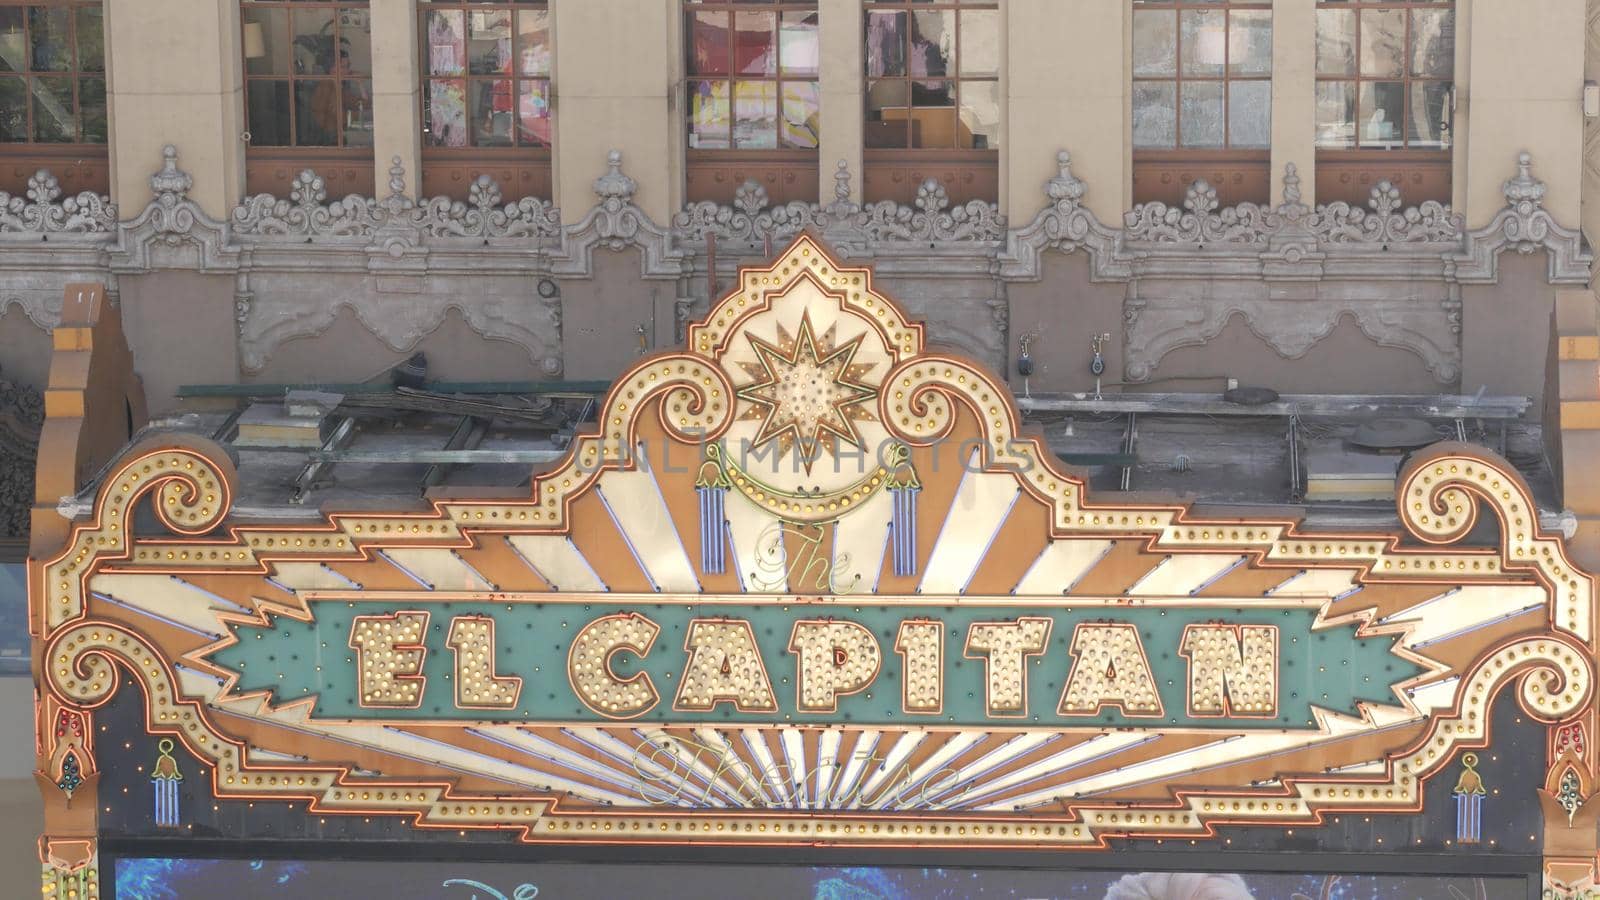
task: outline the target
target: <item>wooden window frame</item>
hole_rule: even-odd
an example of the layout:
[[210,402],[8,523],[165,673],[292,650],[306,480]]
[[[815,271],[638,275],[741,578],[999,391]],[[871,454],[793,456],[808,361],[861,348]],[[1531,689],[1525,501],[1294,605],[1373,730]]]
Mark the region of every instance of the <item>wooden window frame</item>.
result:
[[[1143,83],[1172,83],[1174,95],[1173,146],[1160,148],[1136,147],[1132,149],[1133,203],[1157,201],[1180,205],[1190,184],[1203,178],[1216,189],[1222,204],[1270,201],[1270,147],[1235,147],[1230,118],[1232,83],[1257,82],[1268,84],[1270,104],[1271,65],[1263,74],[1235,74],[1231,72],[1233,13],[1245,11],[1273,13],[1270,0],[1219,0],[1210,3],[1197,0],[1134,0],[1134,11],[1172,11],[1174,18],[1173,75],[1131,75],[1131,88]],[[1224,16],[1222,71],[1215,75],[1185,75],[1182,65],[1182,12],[1193,10],[1222,12]],[[1215,147],[1183,147],[1183,86],[1187,83],[1220,84],[1222,99],[1221,117],[1223,144]]]
[[[730,204],[739,186],[751,179],[764,187],[771,203],[815,202],[819,195],[820,133],[817,147],[791,147],[783,142],[783,101],[785,84],[811,84],[816,89],[820,108],[820,71],[807,75],[785,75],[780,41],[773,75],[736,73],[732,57],[735,43],[730,39],[727,74],[699,74],[694,71],[693,19],[700,13],[720,13],[728,16],[729,31],[732,35],[732,15],[741,12],[771,12],[777,16],[780,27],[784,13],[803,13],[821,17],[818,0],[686,0],[681,4],[684,64],[683,111],[685,154],[685,198],[692,203],[707,200]],[[739,82],[773,83],[777,106],[772,147],[734,147],[737,120],[733,114],[735,84]],[[725,83],[730,103],[726,147],[706,148],[691,146],[694,83],[710,81]]]
[[[288,82],[289,144],[258,144],[253,135],[248,145],[247,154],[258,150],[276,155],[289,151],[298,151],[313,156],[334,158],[373,154],[372,144],[347,144],[344,127],[336,129],[336,144],[299,144],[296,85],[304,81],[319,84],[326,82],[366,81],[370,88],[373,78],[370,66],[366,73],[348,73],[356,77],[345,77],[336,72],[324,74],[304,74],[291,71],[281,74],[252,74],[246,61],[242,67],[245,119],[249,123],[251,86],[255,82]],[[340,45],[344,27],[340,20],[340,12],[360,10],[369,16],[368,40],[370,45],[371,0],[240,0],[241,48],[245,47],[243,29],[249,24],[242,13],[251,9],[281,9],[290,13],[289,34],[294,35],[292,15],[295,11],[330,10],[334,13],[332,38],[336,54]],[[338,93],[338,110],[340,120],[346,117],[342,88]]]
[[[1413,147],[1405,128],[1412,105],[1412,86],[1416,83],[1445,83],[1451,85],[1452,107],[1456,74],[1454,58],[1449,76],[1416,76],[1411,73],[1412,17],[1407,13],[1403,41],[1404,65],[1400,76],[1367,76],[1360,69],[1361,10],[1395,9],[1405,11],[1424,9],[1446,9],[1454,13],[1459,11],[1457,0],[1338,0],[1316,0],[1315,11],[1348,10],[1354,13],[1355,28],[1352,34],[1356,56],[1355,73],[1325,75],[1317,70],[1314,48],[1313,61],[1315,83],[1338,82],[1351,84],[1355,93],[1355,146],[1314,145],[1317,166],[1316,195],[1319,202],[1344,201],[1363,206],[1378,181],[1388,180],[1401,190],[1402,199],[1409,204],[1430,200],[1450,203],[1455,136],[1453,115],[1446,147]],[[1400,146],[1362,146],[1360,93],[1362,84],[1373,82],[1401,83],[1402,111],[1397,127]]]
[[[552,162],[555,86],[553,66],[543,75],[522,75],[516,62],[521,50],[515,15],[521,11],[549,10],[548,0],[417,0],[419,124],[421,130],[420,191],[423,196],[445,196],[464,201],[473,183],[482,175],[493,177],[507,199],[531,196],[548,200],[553,194]],[[431,75],[430,46],[427,41],[429,11],[461,11],[467,28],[466,13],[499,10],[512,15],[512,72],[474,75],[468,59],[460,76]],[[511,81],[514,104],[510,146],[473,144],[477,132],[469,127],[467,146],[455,147],[432,144],[429,139],[431,124],[430,85],[434,81],[465,82],[464,111],[470,122],[473,85],[486,82]],[[550,103],[551,138],[541,141],[524,141],[520,125],[520,102],[523,83],[542,83]],[[554,39],[553,23],[547,18],[547,43],[553,56]]]
[[[914,202],[921,184],[929,178],[942,184],[953,206],[975,199],[992,203],[999,199],[999,148],[912,147],[913,132],[908,127],[905,147],[863,146],[863,199],[868,202],[891,200],[906,204]],[[862,41],[866,41],[869,14],[876,11],[913,13],[927,11],[955,10],[958,18],[949,73],[936,79],[911,75],[873,76],[867,73],[868,59],[863,51],[863,128],[870,129],[875,120],[871,119],[865,93],[878,82],[904,82],[909,102],[912,82],[938,80],[953,85],[955,113],[959,119],[963,82],[999,83],[1000,75],[962,76],[960,12],[997,10],[1004,28],[1004,6],[991,0],[862,0]],[[1006,117],[1005,99],[1002,94],[1000,115]]]
[[[104,2],[97,0],[0,0],[0,7],[23,9],[23,48],[28,61],[23,69],[0,73],[0,77],[21,79],[26,86],[27,100],[23,113],[25,140],[1,142],[11,156],[17,153],[69,158],[77,156],[107,155],[108,140],[85,140],[82,94],[82,80],[99,79],[104,85],[108,74],[105,67]],[[37,78],[64,78],[71,82],[73,109],[73,141],[50,141],[37,139],[34,110],[36,95],[31,85]],[[26,11],[30,8],[68,9],[68,38],[71,61],[69,68],[58,70],[35,69],[31,42],[32,24]],[[100,9],[102,18],[101,68],[97,70],[81,68],[78,12],[82,9]]]

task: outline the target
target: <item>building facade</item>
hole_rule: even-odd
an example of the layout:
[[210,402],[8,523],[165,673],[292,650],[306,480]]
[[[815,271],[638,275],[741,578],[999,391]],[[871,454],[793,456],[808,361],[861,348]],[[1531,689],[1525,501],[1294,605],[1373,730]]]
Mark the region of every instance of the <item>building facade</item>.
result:
[[[0,0],[0,376],[15,399],[0,426],[9,458],[8,573],[51,560],[115,505],[99,495],[158,431],[190,435],[160,451],[209,467],[239,496],[237,516],[296,521],[294,540],[344,521],[315,513],[376,502],[384,515],[414,515],[416,496],[492,462],[476,419],[543,429],[537,442],[503,448],[522,467],[560,459],[616,381],[658,354],[697,353],[769,421],[781,404],[744,381],[769,350],[795,367],[805,340],[819,369],[849,337],[789,321],[753,327],[751,359],[696,345],[762,277],[793,286],[779,263],[802,251],[867,281],[878,307],[917,339],[887,360],[962,358],[1002,406],[1078,469],[1059,475],[1155,521],[1156,509],[1121,493],[1149,489],[1183,497],[1183,520],[1300,521],[1299,529],[1570,555],[1568,566],[1600,566],[1600,501],[1586,473],[1600,432],[1600,350],[1587,235],[1600,225],[1600,5],[1574,0],[813,0]],[[1462,730],[1412,794],[1373,813],[1399,830],[1362,832],[1309,806],[1258,832],[1205,816],[1169,835],[1105,828],[1084,839],[1151,852],[1152,867],[1232,868],[1164,858],[1168,837],[1282,851],[1298,826],[1328,872],[1363,872],[1355,858],[1415,840],[1431,855],[1419,871],[1522,875],[1554,890],[1593,889],[1592,703],[1547,721],[1497,707],[1506,744]],[[1500,531],[1441,534],[1392,504],[1401,458],[1350,449],[1420,447],[1443,435],[1476,447],[1436,458],[1518,480],[1537,546],[1508,541],[1523,519],[1499,505]],[[77,818],[63,758],[119,789],[106,756],[56,734],[40,742],[47,887],[84,890],[104,837],[117,857],[147,855],[168,822]],[[337,396],[308,455],[236,465],[241,417],[306,387]],[[1480,767],[1519,795],[1487,821],[1520,834],[1517,848],[1462,838],[1445,817],[1475,793],[1457,752],[1537,757],[1529,770]],[[1191,561],[1162,588],[1198,596],[1223,576],[1263,596],[1283,583],[1265,544],[1230,536],[1239,574]],[[94,721],[135,733],[139,706],[59,682],[35,703],[69,731]],[[914,594],[963,483],[918,474],[950,495],[883,593]],[[1098,589],[1052,584],[1046,595],[1134,594],[1164,538],[1107,564]],[[262,835],[226,824],[253,793],[183,791],[170,804],[219,803],[202,825],[222,841]],[[72,621],[50,619],[43,568],[32,570],[34,663]],[[111,618],[152,605],[87,588],[73,608]],[[706,594],[707,556],[690,579],[666,589],[644,559],[639,590]],[[180,745],[151,758],[180,772],[224,763]],[[1018,528],[1016,537],[1087,548],[1103,534]],[[428,398],[372,400],[374,381],[409,378]],[[397,463],[420,465],[401,488],[349,462]],[[435,445],[372,443],[380,420]],[[1554,620],[1551,633],[1593,657],[1593,636]],[[297,755],[295,743],[263,731],[264,760]],[[194,648],[160,634],[149,652],[173,661]],[[1515,591],[1545,590],[1556,576],[1518,571]],[[487,467],[476,474],[513,492],[531,482]],[[1566,771],[1578,773],[1574,809],[1557,815]],[[391,835],[357,828],[342,835],[369,851]],[[846,377],[831,397],[888,393]],[[1433,437],[1412,445],[1393,436],[1400,418]],[[1225,391],[1261,387],[1261,407],[1240,407]],[[329,836],[291,818],[270,820],[301,838]],[[801,318],[853,317],[818,300]],[[1375,760],[1308,754],[1329,769]],[[168,577],[156,565],[98,577]],[[501,397],[477,417],[461,397]],[[487,564],[528,593],[528,574]],[[1470,681],[1474,669],[1453,657],[1443,670]],[[1268,766],[1228,789],[1274,781]],[[1278,866],[1239,856],[1241,872]],[[407,808],[436,825],[451,814]]]

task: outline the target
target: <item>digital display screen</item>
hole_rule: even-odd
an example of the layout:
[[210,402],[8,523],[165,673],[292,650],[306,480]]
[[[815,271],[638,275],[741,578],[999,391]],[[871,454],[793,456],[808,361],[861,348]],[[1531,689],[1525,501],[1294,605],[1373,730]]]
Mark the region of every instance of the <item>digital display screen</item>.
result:
[[763,865],[390,862],[119,858],[114,865],[117,900],[174,900],[180,898],[382,897],[386,900],[583,900],[608,897],[651,898],[759,897],[763,900],[906,900],[974,898],[1132,900],[1457,900],[1524,900],[1528,881],[1518,877],[1479,878],[1426,875],[1357,875],[1074,871],[990,868],[848,867]]

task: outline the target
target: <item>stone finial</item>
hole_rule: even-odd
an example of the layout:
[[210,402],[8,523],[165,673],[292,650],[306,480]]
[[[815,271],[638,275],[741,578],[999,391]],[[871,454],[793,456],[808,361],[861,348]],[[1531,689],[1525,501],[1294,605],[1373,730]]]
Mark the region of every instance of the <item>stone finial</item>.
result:
[[851,198],[851,178],[847,160],[841,158],[837,163],[834,178],[835,183],[834,198],[837,203],[848,203]]
[[766,189],[754,179],[747,179],[736,189],[733,206],[741,212],[748,216],[754,217],[769,205],[769,197]]
[[1368,206],[1381,216],[1387,217],[1403,207],[1403,203],[1399,189],[1388,180],[1382,180],[1369,191]]
[[185,196],[193,184],[192,177],[177,167],[178,152],[174,145],[168,144],[163,147],[163,164],[161,169],[151,177],[150,184],[157,196],[179,198]]
[[1053,201],[1075,203],[1080,200],[1086,191],[1086,185],[1082,180],[1073,175],[1070,168],[1071,158],[1069,151],[1063,149],[1057,153],[1058,175],[1046,181],[1046,193]]
[[473,207],[485,210],[498,207],[503,197],[501,187],[493,177],[487,174],[480,174],[473,182],[469,188],[469,202]]
[[391,196],[402,196],[405,192],[405,171],[401,157],[397,155],[391,158],[391,165],[388,171],[390,177],[388,185]]
[[1215,188],[1206,179],[1197,179],[1191,184],[1186,193],[1183,206],[1190,212],[1200,216],[1208,215],[1218,208],[1218,196]]
[[299,173],[292,184],[289,193],[290,201],[298,205],[317,205],[323,202],[326,197],[325,181],[311,169],[305,169]]
[[26,193],[29,199],[38,204],[46,204],[54,202],[61,195],[61,191],[58,179],[47,169],[38,169],[34,175],[29,178]]
[[1302,201],[1300,186],[1301,180],[1298,174],[1297,167],[1293,161],[1288,161],[1285,166],[1283,198],[1284,205],[1299,205]]
[[608,154],[608,172],[594,181],[593,189],[605,206],[620,206],[631,202],[637,187],[636,181],[622,173],[622,152],[613,148]]
[[1508,205],[1521,209],[1525,203],[1528,208],[1539,206],[1546,191],[1546,185],[1531,175],[1531,154],[1524,151],[1519,154],[1517,163],[1518,173],[1515,177],[1504,182],[1503,191]]
[[924,213],[935,214],[949,206],[949,200],[946,189],[936,178],[925,178],[918,188],[915,204]]

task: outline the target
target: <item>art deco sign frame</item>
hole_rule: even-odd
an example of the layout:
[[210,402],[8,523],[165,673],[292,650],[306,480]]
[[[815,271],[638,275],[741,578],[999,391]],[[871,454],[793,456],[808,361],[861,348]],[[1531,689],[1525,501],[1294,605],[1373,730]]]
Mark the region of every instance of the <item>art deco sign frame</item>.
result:
[[[63,552],[30,570],[41,684],[39,726],[46,790],[72,791],[97,773],[91,718],[125,678],[137,681],[150,734],[217,797],[306,802],[309,815],[403,816],[420,829],[511,829],[527,842],[1100,848],[1119,838],[1206,838],[1222,825],[1305,827],[1339,812],[1417,812],[1426,783],[1490,740],[1490,702],[1509,689],[1529,716],[1550,727],[1549,796],[1572,781],[1580,807],[1589,795],[1595,584],[1538,525],[1530,490],[1509,465],[1477,447],[1437,444],[1404,465],[1396,489],[1403,534],[1312,534],[1283,519],[1204,517],[1181,505],[1099,498],[1026,433],[1008,389],[985,368],[936,349],[863,268],[845,267],[804,236],[764,267],[754,268],[687,333],[687,348],[644,360],[615,383],[599,421],[524,497],[435,497],[426,512],[329,512],[304,525],[230,519],[237,476],[223,449],[197,439],[162,438],[133,447],[102,481],[91,518],[76,525]],[[1497,546],[1466,542],[1485,513],[1499,522]],[[63,843],[45,853],[66,863],[79,853]]]

